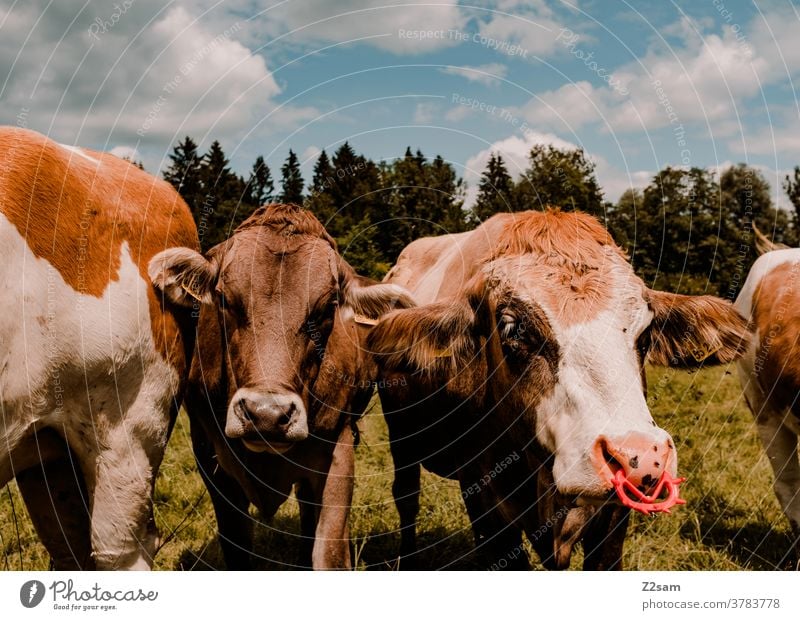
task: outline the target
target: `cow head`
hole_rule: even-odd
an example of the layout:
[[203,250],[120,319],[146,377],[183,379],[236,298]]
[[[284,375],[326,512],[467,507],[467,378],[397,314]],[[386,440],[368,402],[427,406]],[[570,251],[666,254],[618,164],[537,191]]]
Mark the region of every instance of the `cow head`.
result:
[[656,425],[646,404],[643,362],[680,367],[729,362],[745,351],[748,339],[746,322],[727,301],[708,296],[694,297],[652,291],[634,274],[625,256],[598,222],[584,214],[549,212],[530,215],[533,225],[522,218],[522,224],[499,239],[491,253],[482,259],[459,294],[447,300],[386,315],[368,337],[368,345],[385,370],[420,373],[491,414],[491,420],[552,462],[553,479],[559,492],[593,501],[607,498],[618,469],[643,491],[649,491],[665,470],[675,476],[678,458],[670,435]]
[[201,306],[200,330],[204,327],[203,313],[218,321],[228,398],[224,432],[229,439],[240,440],[251,451],[281,453],[319,429],[328,430],[335,425],[349,399],[342,396],[371,386],[372,376],[365,376],[363,364],[372,360],[361,355],[360,342],[367,330],[358,327],[357,321],[368,323],[390,309],[413,305],[408,293],[396,285],[376,283],[358,276],[337,252],[336,244],[310,212],[291,205],[271,205],[257,210],[228,240],[211,249],[205,256],[186,248],[169,249],[153,257],[148,270],[153,283],[172,303]]

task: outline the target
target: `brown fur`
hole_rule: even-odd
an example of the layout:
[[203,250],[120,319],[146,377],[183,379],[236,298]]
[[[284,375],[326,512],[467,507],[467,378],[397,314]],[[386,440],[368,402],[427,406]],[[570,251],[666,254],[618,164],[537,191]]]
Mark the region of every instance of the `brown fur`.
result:
[[260,207],[255,211],[234,231],[239,232],[255,227],[264,227],[275,233],[288,237],[299,235],[306,235],[323,239],[329,243],[334,250],[338,250],[335,240],[330,236],[322,225],[311,212],[295,204],[273,203]]
[[[157,252],[169,247],[184,246],[196,249],[199,245],[195,226],[187,206],[172,186],[114,155],[85,150],[86,154],[100,161],[99,166],[67,150],[41,134],[24,129],[5,127],[0,129],[0,160],[5,169],[0,186],[0,209],[26,241],[34,255],[48,261],[60,274],[67,284],[81,294],[101,297],[110,281],[118,281],[122,243],[127,241],[133,259],[145,281],[149,281],[147,267],[150,260]],[[153,336],[160,353],[182,373],[186,363],[186,348],[176,316],[164,310],[152,290],[148,295]]]
[[492,246],[489,255],[483,260],[493,260],[502,256],[517,256],[525,254],[535,254],[560,260],[559,262],[574,265],[598,266],[608,259],[604,250],[607,246],[624,259],[624,252],[618,247],[606,229],[594,218],[588,214],[577,212],[566,212],[553,208],[542,211],[526,211],[515,213],[494,215],[490,221],[495,220],[503,225]]
[[[749,340],[745,322],[727,301],[709,297],[694,298],[649,291],[633,271],[624,254],[597,220],[585,214],[551,210],[495,215],[472,232],[415,241],[402,252],[388,279],[405,285],[430,303],[416,309],[391,313],[381,320],[367,340],[390,384],[380,394],[389,431],[395,470],[393,491],[400,516],[402,560],[414,555],[420,465],[432,472],[459,480],[478,544],[501,569],[518,558],[523,530],[548,568],[566,568],[575,544],[582,538],[585,550],[584,569],[620,568],[629,510],[623,507],[575,508],[557,494],[548,469],[551,455],[542,454],[535,435],[537,406],[557,380],[560,352],[556,328],[591,321],[614,304],[629,304],[643,311],[647,300],[656,318],[647,331],[653,362],[680,366],[728,362],[743,354]],[[477,494],[468,490],[509,453],[527,454]],[[543,488],[530,485],[538,476]],[[409,382],[397,387],[398,376]]]
[[[260,208],[237,229],[232,238],[210,250],[205,258],[171,252],[160,267],[158,258],[150,271],[155,283],[174,288],[197,271],[196,261],[205,260],[205,271],[193,282],[205,282],[196,295],[211,299],[201,307],[198,346],[192,366],[186,404],[192,424],[193,443],[197,461],[214,503],[223,550],[228,568],[248,568],[253,535],[246,509],[252,502],[266,519],[272,516],[296,486],[300,510],[305,560],[315,568],[349,568],[350,562],[347,522],[353,486],[354,423],[365,409],[373,391],[378,369],[363,345],[369,329],[355,322],[354,312],[376,317],[392,307],[407,307],[414,303],[407,292],[394,285],[378,284],[360,276],[338,255],[336,244],[310,212],[294,205],[270,205]],[[223,431],[233,396],[241,386],[264,393],[291,393],[299,397],[308,416],[309,436],[296,442],[285,455],[250,452],[239,439],[230,439]]]
[[760,339],[756,352],[759,382],[764,393],[769,394],[770,404],[775,411],[793,410],[796,416],[800,419],[800,404],[797,399],[800,392],[800,357],[797,353],[800,342],[800,316],[795,310],[800,307],[800,287],[797,282],[798,271],[797,264],[785,263],[776,267],[762,278],[753,297],[753,321],[758,331]]

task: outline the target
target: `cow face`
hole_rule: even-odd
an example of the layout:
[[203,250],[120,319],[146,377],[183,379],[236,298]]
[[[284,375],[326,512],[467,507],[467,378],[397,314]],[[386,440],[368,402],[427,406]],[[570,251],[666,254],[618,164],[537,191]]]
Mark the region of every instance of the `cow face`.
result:
[[[206,257],[184,248],[168,250],[154,257],[150,265],[150,277],[172,302],[188,305],[199,302],[205,306],[202,312],[215,311],[220,327],[229,398],[224,428],[227,437],[242,441],[250,451],[282,453],[315,431],[316,414],[329,396],[335,399],[329,384],[338,379],[339,392],[353,387],[341,371],[320,373],[322,365],[353,368],[353,350],[359,346],[350,336],[354,315],[376,317],[393,306],[408,307],[411,303],[408,293],[393,284],[375,284],[357,276],[336,251],[334,242],[325,234],[286,234],[265,226],[249,226],[236,232],[229,240],[211,249]],[[328,347],[335,340],[335,351]]]
[[613,476],[619,470],[644,491],[649,491],[665,470],[676,475],[677,455],[670,435],[655,424],[646,404],[643,365],[646,358],[654,363],[675,366],[694,366],[704,362],[729,362],[742,353],[747,343],[746,324],[729,303],[713,297],[689,297],[648,290],[616,249],[609,247],[591,266],[534,255],[504,257],[488,262],[456,298],[385,316],[369,337],[369,346],[385,369],[419,371],[478,404],[502,430],[510,429],[520,443],[536,446],[552,458],[554,484],[561,493],[590,500],[607,498]]

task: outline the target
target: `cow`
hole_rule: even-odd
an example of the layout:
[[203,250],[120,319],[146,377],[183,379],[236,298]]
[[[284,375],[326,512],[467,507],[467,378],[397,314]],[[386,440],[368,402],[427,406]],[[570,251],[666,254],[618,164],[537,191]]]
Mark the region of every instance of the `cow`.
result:
[[628,511],[612,492],[612,478],[620,474],[645,493],[666,473],[674,477],[679,462],[672,438],[654,422],[645,400],[645,361],[679,368],[730,362],[742,354],[748,343],[747,324],[728,301],[709,296],[687,296],[651,290],[634,273],[628,259],[599,221],[585,213],[548,210],[497,214],[472,231],[416,240],[405,248],[384,281],[407,287],[419,306],[386,314],[369,334],[367,345],[382,368],[380,395],[389,431],[395,470],[393,492],[401,524],[400,564],[414,560],[421,466],[441,476],[458,480],[483,562],[497,568],[527,568],[521,537],[524,532],[548,568],[567,568],[573,545],[583,537],[587,568],[619,568]]
[[158,539],[153,519],[152,494],[155,480],[186,383],[194,338],[190,311],[161,299],[151,285],[147,270],[151,257],[169,247],[198,248],[198,235],[188,207],[171,186],[114,155],[59,144],[44,136],[20,127],[0,127],[0,265],[2,363],[0,367],[0,489],[15,477],[33,522],[57,569],[151,569]]
[[394,284],[381,284],[359,276],[338,253],[336,244],[312,213],[294,205],[274,204],[257,209],[228,239],[202,255],[191,249],[170,249],[154,257],[149,268],[153,283],[177,304],[199,304],[198,340],[185,401],[190,420],[194,454],[216,511],[220,544],[228,569],[246,569],[252,565],[252,522],[247,509],[253,503],[264,518],[270,519],[295,488],[300,510],[302,564],[317,569],[350,568],[348,517],[353,489],[355,424],[373,396],[377,367],[361,344],[378,316],[394,307],[407,308],[415,303],[406,291]]
[[798,458],[798,437],[800,433],[800,365],[797,361],[800,329],[800,250],[772,242],[754,226],[759,256],[751,268],[735,303],[736,307],[750,322],[755,335],[751,345],[737,364],[738,374],[746,401],[755,418],[758,434],[764,446],[774,473],[774,490],[781,508],[789,522],[793,540],[787,559],[793,555],[795,561],[800,561],[800,462]]

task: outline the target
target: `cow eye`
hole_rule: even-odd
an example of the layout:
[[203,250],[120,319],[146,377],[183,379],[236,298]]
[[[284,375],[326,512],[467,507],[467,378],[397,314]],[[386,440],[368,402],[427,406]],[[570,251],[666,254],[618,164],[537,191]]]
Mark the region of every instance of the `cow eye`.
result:
[[498,328],[502,339],[509,339],[515,337],[518,327],[518,321],[515,315],[509,312],[505,311],[500,314],[498,324]]

